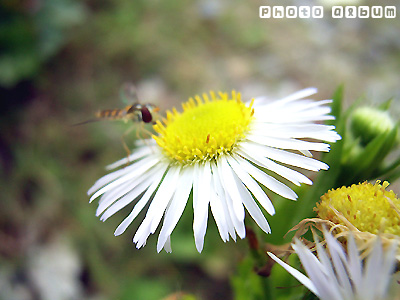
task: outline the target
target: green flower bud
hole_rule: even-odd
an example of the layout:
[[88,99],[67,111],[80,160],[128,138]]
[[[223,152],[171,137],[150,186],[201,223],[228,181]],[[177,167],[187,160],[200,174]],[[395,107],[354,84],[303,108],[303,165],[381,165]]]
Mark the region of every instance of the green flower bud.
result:
[[362,144],[366,145],[378,136],[387,132],[391,130],[395,127],[395,123],[392,119],[387,111],[385,111],[370,107],[361,107],[356,109],[352,115],[351,122],[351,130],[355,138],[360,138]]

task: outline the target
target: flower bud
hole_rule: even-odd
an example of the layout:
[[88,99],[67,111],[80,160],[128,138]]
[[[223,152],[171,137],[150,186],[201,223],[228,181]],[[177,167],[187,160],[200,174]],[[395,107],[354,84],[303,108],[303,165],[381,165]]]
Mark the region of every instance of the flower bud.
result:
[[353,134],[355,138],[360,138],[362,144],[366,145],[370,142],[376,137],[386,133],[394,128],[395,124],[387,111],[385,111],[370,107],[361,107],[356,109],[352,115],[351,122],[351,129]]

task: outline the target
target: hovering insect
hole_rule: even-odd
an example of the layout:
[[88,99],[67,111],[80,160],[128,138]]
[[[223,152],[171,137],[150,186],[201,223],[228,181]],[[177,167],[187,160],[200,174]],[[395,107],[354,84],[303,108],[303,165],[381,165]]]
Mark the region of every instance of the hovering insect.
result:
[[96,118],[100,119],[111,120],[122,120],[126,122],[130,120],[140,122],[149,123],[154,122],[155,116],[154,118],[154,113],[158,112],[159,108],[153,104],[149,103],[146,104],[134,103],[135,104],[129,105],[122,109],[113,109],[101,110],[96,113]]
[[122,109],[111,109],[101,110],[95,113],[96,118],[79,123],[74,125],[79,125],[87,123],[94,122],[102,120],[122,120],[126,122],[130,121],[148,123],[153,123],[156,118],[156,114],[159,110],[159,107],[151,103],[141,104],[138,100],[135,85],[128,83],[123,85],[121,89],[121,97],[124,102],[134,102]]
[[[140,124],[140,126],[136,132],[138,139],[143,139],[142,133],[151,137],[151,133],[144,128],[144,124],[154,124],[158,116],[159,107],[151,103],[141,104],[138,99],[135,86],[130,83],[122,85],[121,92],[121,97],[123,101],[133,103],[121,109],[112,109],[100,110],[94,114],[96,118],[75,124],[78,125],[104,120],[121,120],[125,122],[132,121]],[[130,151],[125,141],[125,136],[136,127],[132,126],[121,136],[123,145],[129,157]]]

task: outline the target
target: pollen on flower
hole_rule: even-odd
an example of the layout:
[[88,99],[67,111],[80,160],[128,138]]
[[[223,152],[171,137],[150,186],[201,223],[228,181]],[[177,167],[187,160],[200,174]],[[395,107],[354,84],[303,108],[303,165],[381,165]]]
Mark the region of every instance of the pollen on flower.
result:
[[210,96],[206,94],[189,99],[187,102],[182,104],[183,112],[179,113],[175,108],[167,112],[166,118],[161,121],[157,121],[154,128],[158,135],[153,137],[169,158],[173,161],[185,164],[189,164],[193,162],[211,159],[223,154],[230,153],[234,148],[245,136],[249,128],[254,112],[251,102],[247,107],[241,100],[240,93],[232,91],[231,95],[221,92],[217,94],[211,91]]
[[346,225],[336,212],[338,212],[360,231],[376,234],[381,233],[387,233],[396,235],[400,235],[400,200],[393,191],[387,191],[386,189],[390,184],[386,181],[381,184],[378,180],[374,185],[366,182],[356,185],[354,184],[350,187],[344,187],[329,191],[321,197],[320,203],[317,203],[316,210],[320,218],[338,224]]

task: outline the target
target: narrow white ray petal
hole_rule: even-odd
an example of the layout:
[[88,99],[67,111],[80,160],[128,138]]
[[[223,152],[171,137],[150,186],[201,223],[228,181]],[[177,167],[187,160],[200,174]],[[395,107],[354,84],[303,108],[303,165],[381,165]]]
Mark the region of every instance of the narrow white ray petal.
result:
[[108,208],[102,215],[100,219],[101,221],[105,221],[106,220],[111,216],[126,206],[137,198],[140,194],[144,193],[146,189],[150,186],[153,180],[152,178],[146,178],[148,179],[140,183],[137,187],[127,194],[120,199]]
[[[377,298],[381,298],[384,299],[388,291],[388,287],[392,278],[392,275],[396,266],[396,255],[398,248],[399,244],[399,240],[395,240],[390,244],[385,251],[383,259],[383,263],[381,267],[381,272],[379,273],[380,277],[376,288],[376,292]],[[380,247],[382,247],[382,243],[380,238],[375,242],[380,244]]]
[[[144,246],[146,245],[147,239],[150,234],[150,222],[142,222],[141,226],[138,229],[135,234],[133,238],[133,243],[137,244],[136,245],[136,248],[139,249]],[[139,230],[140,228],[140,232]]]
[[251,192],[264,209],[271,215],[275,215],[275,210],[273,204],[265,193],[254,179],[242,168],[241,164],[247,162],[243,162],[244,159],[236,155],[232,158],[228,159],[230,165],[237,175],[246,186]]
[[[259,169],[243,159],[240,163],[242,168],[249,174],[259,182],[272,191],[285,198],[293,200],[297,199],[296,193],[284,184],[260,170]],[[249,153],[249,156],[252,156],[252,153]]]
[[221,239],[225,242],[229,240],[228,226],[228,222],[226,219],[226,214],[222,205],[221,202],[218,197],[214,188],[214,183],[212,182],[210,186],[210,203],[211,211],[215,221],[221,237]]
[[324,247],[318,242],[316,246],[319,260],[324,267],[327,273],[327,277],[329,278],[331,285],[339,287],[338,292],[344,295],[352,295],[353,292],[349,276],[346,270],[347,260],[346,254],[341,246],[331,235],[325,234],[327,244],[327,248],[329,248],[330,258],[328,255]]
[[134,207],[132,211],[123,221],[117,228],[113,234],[117,236],[123,233],[126,229],[138,215],[148,202],[154,192],[157,188],[160,183],[163,176],[168,166],[168,165],[165,164],[160,166],[158,173],[154,175],[153,179],[153,183],[151,185],[137,203]]
[[[254,123],[265,123],[288,124],[305,124],[313,122],[318,122],[330,120],[335,118],[329,114],[331,111],[329,107],[317,107],[313,109],[308,109],[304,104],[306,103],[299,103],[296,107],[291,108],[283,107],[275,107],[275,109],[270,109],[272,108],[268,106],[262,107],[256,107],[255,106],[256,110],[254,114],[255,119]],[[284,108],[285,114],[280,113]],[[312,105],[315,103],[309,103]]]
[[311,158],[313,157],[312,153],[308,150],[299,150],[300,153],[307,157]]
[[[318,100],[302,99],[297,101],[292,102],[289,106],[283,102],[277,101],[272,103],[268,103],[265,105],[260,105],[261,110],[264,112],[272,112],[272,115],[280,114],[283,117],[287,117],[287,115],[292,116],[295,118],[300,117],[305,114],[316,116],[322,116],[331,112],[330,106],[326,104],[332,103],[332,100]],[[267,122],[271,121],[268,119],[261,119],[261,121]],[[325,109],[321,112],[320,110],[321,108]],[[282,110],[286,111],[282,114]],[[259,108],[257,105],[257,112]]]
[[160,232],[157,244],[157,251],[160,252],[164,246],[168,238],[176,226],[183,212],[189,197],[190,192],[192,188],[193,176],[193,167],[188,167],[183,169],[182,170],[180,176],[180,183],[176,190],[171,202],[167,209],[165,214],[164,219],[163,225]]
[[[334,276],[334,273],[332,274],[333,278],[336,278],[339,286],[344,290],[340,291],[345,295],[349,295],[353,293],[352,285],[349,276],[347,269],[346,269],[348,264],[347,257],[345,252],[340,243],[330,234],[324,229],[324,234],[332,261],[336,276]],[[318,253],[321,261],[320,253],[325,252],[319,243]],[[330,262],[328,257],[326,254],[325,259]]]
[[255,105],[259,106],[263,105],[271,108],[280,107],[288,107],[292,106],[287,104],[291,102],[293,102],[290,104],[294,104],[299,101],[295,101],[307,97],[313,95],[317,93],[317,89],[315,88],[308,88],[301,90],[287,96],[278,100],[269,99],[269,98],[264,96],[260,97],[256,97],[254,100]]
[[312,181],[304,175],[299,172],[278,164],[258,154],[254,153],[250,156],[244,151],[238,149],[236,152],[249,161],[254,163],[261,167],[265,168],[285,178],[293,183],[298,186],[303,183],[310,185],[312,184]]
[[[280,124],[305,124],[313,122],[318,122],[335,119],[328,114],[332,111],[329,107],[317,107],[313,109],[308,109],[305,107],[301,107],[301,109],[292,109],[280,108],[275,111],[271,110],[268,112],[260,110],[255,113],[255,117],[259,120],[265,120],[264,122]],[[282,109],[286,109],[286,110],[284,115],[280,114]],[[267,116],[264,114],[267,114],[268,118],[264,118]]]
[[256,97],[254,101],[257,102],[271,104],[277,103],[286,105],[287,103],[313,95],[317,93],[317,88],[312,87],[308,87],[310,88],[303,89],[278,100],[268,101],[268,97]]
[[285,103],[295,100],[305,98],[312,95],[316,94],[318,91],[318,89],[314,87],[310,87],[306,88],[291,94],[277,101],[280,102],[287,102]]
[[381,278],[383,270],[381,268],[383,264],[383,251],[382,246],[380,240],[376,240],[373,246],[373,248],[368,257],[365,264],[363,278],[363,283],[360,296],[362,300],[363,299],[369,300],[370,299],[377,299],[374,297],[378,296],[373,292],[377,290],[376,289],[377,282],[379,282]]
[[113,172],[104,176],[97,180],[93,186],[88,190],[87,194],[90,195],[94,193],[94,192],[98,190],[102,187],[106,185],[120,177],[128,173],[129,173],[130,169],[129,168],[125,168]]
[[152,219],[151,224],[151,232],[154,233],[163,215],[165,210],[171,199],[173,195],[176,191],[179,183],[181,167],[171,167],[168,171],[163,181],[150,206],[146,215],[146,219],[148,217]]
[[159,157],[157,156],[150,156],[152,157],[145,158],[134,165],[138,168],[134,170],[133,170],[121,177],[105,186],[96,192],[91,196],[90,201],[91,201],[104,193],[109,190],[116,187],[121,184],[125,182],[135,178],[139,176],[145,172],[156,164],[159,163]]
[[171,253],[172,251],[171,244],[171,240],[169,235],[167,239],[167,240],[164,246],[164,250],[168,253]]
[[342,298],[339,291],[339,286],[335,285],[330,281],[329,272],[313,254],[310,250],[297,239],[296,239],[294,244],[291,245],[298,255],[305,270],[318,291],[321,299],[332,300],[341,300]]
[[[143,191],[147,186],[143,187],[143,182],[148,181],[150,177],[154,175],[158,171],[158,167],[154,167],[154,168],[145,173],[140,177],[134,180],[133,182],[129,181],[129,186],[124,185],[109,191],[103,195],[96,211],[96,216],[98,216],[104,212],[107,208],[124,195],[129,191],[137,190],[139,185],[142,186],[139,188]],[[136,192],[132,193],[128,193],[132,196]],[[136,195],[138,195],[142,192],[138,192],[140,193]]]
[[152,153],[152,148],[148,147],[142,147],[135,149],[135,152],[128,156],[111,164],[106,166],[106,169],[109,170],[116,168],[123,165],[137,160]]
[[293,125],[287,124],[261,123],[253,125],[252,130],[253,134],[257,135],[274,137],[289,138],[306,138],[315,139],[323,141],[334,142],[341,138],[334,130],[336,127],[319,124],[297,124]]
[[232,216],[231,211],[228,206],[227,201],[231,201],[226,199],[226,198],[230,196],[226,194],[222,186],[221,179],[219,175],[218,169],[215,163],[211,163],[213,175],[215,192],[216,192],[217,198],[216,200],[221,204],[222,210],[225,220],[226,227],[229,234],[236,242],[236,235],[235,231],[234,220],[232,220]]
[[235,213],[233,205],[233,201],[230,196],[230,195],[226,193],[224,198],[221,200],[225,202],[233,224],[234,230],[231,234],[232,239],[236,242],[236,233],[242,240],[245,236],[246,232],[244,222],[244,218],[241,220],[238,219]]
[[263,156],[276,161],[281,162],[285,164],[302,168],[307,170],[316,171],[323,169],[325,170],[329,168],[326,164],[322,162],[315,159],[294,153],[283,150],[270,147],[250,142],[242,142],[241,147],[244,151],[249,152],[263,153]]
[[267,252],[270,257],[276,262],[280,265],[294,277],[302,284],[306,287],[313,293],[317,296],[319,297],[319,293],[318,291],[311,280],[306,276],[302,273],[297,270],[284,262],[277,257],[272,253],[271,252]]
[[132,186],[131,188],[132,183],[129,181],[122,184],[116,188],[113,189],[106,192],[102,195],[98,201],[98,205],[100,205],[104,202],[109,200],[110,198],[115,199],[117,199],[121,197],[127,193],[131,190],[132,190]]
[[[257,118],[257,121],[264,122],[275,122],[280,123],[279,118],[276,116],[281,116],[285,122],[290,119],[287,117],[293,117],[293,120],[297,122],[299,120],[304,119],[304,116],[310,117],[311,116],[315,118],[322,117],[329,114],[331,112],[331,108],[326,104],[330,104],[333,100],[321,100],[317,101],[313,100],[301,99],[303,100],[293,101],[290,105],[286,105],[284,102],[278,101],[263,104],[255,102],[255,116],[258,113],[263,113],[269,118]],[[283,115],[282,110],[286,111]],[[261,114],[258,115],[262,116]]]
[[171,167],[166,173],[166,174],[154,198],[151,203],[149,208],[143,221],[139,227],[133,239],[136,244],[139,245],[145,244],[146,241],[149,235],[153,233],[156,229],[161,220],[162,216],[172,197],[177,185],[179,176],[180,168],[178,167]]
[[238,189],[238,191],[243,203],[250,215],[261,229],[266,233],[270,233],[271,231],[270,227],[268,223],[260,209],[247,189],[239,179],[239,178],[235,177],[235,179]]
[[350,279],[352,280],[355,291],[355,294],[360,294],[361,291],[360,291],[362,279],[362,267],[361,262],[356,244],[353,236],[349,235],[347,242],[348,267]]
[[329,152],[329,144],[312,142],[305,141],[301,140],[282,138],[262,136],[257,136],[253,134],[249,134],[245,138],[256,143],[282,149],[295,150],[309,150],[314,151]]
[[[216,163],[219,164],[216,168],[215,172],[220,179],[222,185],[220,194],[225,194],[225,196],[221,197],[221,201],[226,204],[232,222],[236,232],[240,238],[245,238],[245,230],[244,221],[245,213],[242,201],[238,195],[237,187],[234,179],[233,178],[234,174],[232,170],[227,163],[225,157],[223,157]],[[232,237],[236,242],[236,233]],[[234,193],[231,191],[234,190]]]
[[195,240],[196,247],[199,253],[202,251],[204,244],[204,239],[206,231],[208,218],[208,208],[210,200],[211,195],[211,168],[210,164],[207,160],[202,167],[197,166],[199,165],[195,165],[195,179],[197,176],[198,180],[193,180],[193,205],[194,213],[193,228]]
[[244,221],[245,214],[243,204],[239,194],[238,188],[236,183],[237,181],[233,178],[237,175],[233,173],[232,168],[228,164],[225,156],[222,156],[218,162],[221,168],[220,174],[221,182],[223,182],[225,191],[229,194],[232,200],[232,207],[237,219],[240,221]]

